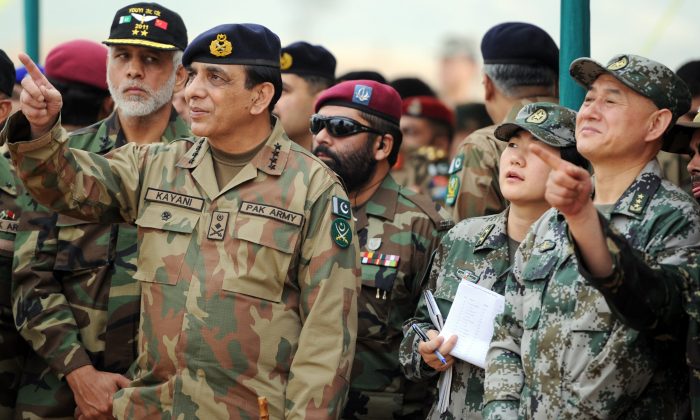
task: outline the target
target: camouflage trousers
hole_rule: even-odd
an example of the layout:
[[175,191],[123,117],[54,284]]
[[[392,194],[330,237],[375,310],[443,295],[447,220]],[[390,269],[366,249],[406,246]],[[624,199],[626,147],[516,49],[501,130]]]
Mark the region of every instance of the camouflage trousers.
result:
[[73,419],[76,406],[72,391],[65,379],[59,379],[55,373],[49,368],[45,361],[34,352],[30,352],[26,360],[25,368],[21,376],[21,382],[15,409],[15,419]]
[[11,309],[4,305],[0,305],[0,419],[11,419],[13,413],[20,382],[20,377],[28,348],[28,346],[15,327]]

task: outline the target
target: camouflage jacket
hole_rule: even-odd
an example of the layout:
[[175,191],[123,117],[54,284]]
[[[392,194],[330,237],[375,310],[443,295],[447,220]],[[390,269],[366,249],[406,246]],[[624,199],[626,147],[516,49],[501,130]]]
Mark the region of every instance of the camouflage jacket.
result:
[[[434,296],[444,320],[449,316],[449,312],[460,282],[466,279],[503,295],[509,270],[508,241],[506,230],[507,210],[499,214],[467,219],[460,222],[445,235],[433,259],[430,271],[430,286],[434,291]],[[428,419],[481,419],[484,389],[484,370],[467,362],[456,359],[454,366],[448,408],[443,414],[438,411],[436,402],[431,409]],[[409,326],[415,322],[425,331],[436,328],[431,322],[424,298],[421,297],[415,316],[404,324],[404,338],[402,342],[399,357],[406,376],[411,379],[418,380],[436,376],[437,372],[424,363],[418,351],[420,340]]]
[[[548,211],[533,226],[518,251],[506,287],[506,310],[498,319],[487,361],[484,417],[489,418],[617,418],[681,418],[687,415],[687,369],[683,364],[684,343],[659,334],[662,325],[677,321],[675,328],[684,329],[681,295],[672,291],[697,278],[697,267],[691,276],[689,260],[700,242],[700,217],[697,206],[687,195],[667,181],[661,181],[658,163],[654,160],[647,165],[615,204],[609,220],[601,216],[601,223],[614,264],[614,272],[609,279],[592,279],[581,265],[577,250],[569,235],[564,217],[555,210]],[[634,311],[646,313],[663,307],[664,314],[659,321],[645,318],[633,329],[625,315],[611,307],[595,285],[612,280],[629,305],[639,305]],[[644,287],[634,290],[626,287],[628,279]],[[646,293],[650,284],[658,293]]]
[[[500,155],[508,144],[495,138],[494,132],[498,124],[473,131],[459,146],[457,152],[449,167],[449,177],[445,202],[451,212],[453,219],[456,223],[467,218],[499,213],[506,208],[507,202],[500,192],[499,177]],[[558,103],[557,98],[545,97],[522,98],[511,110],[508,114],[514,116],[525,104],[533,102],[545,102]]]
[[450,164],[449,158],[444,151],[431,146],[423,146],[400,158],[400,163],[392,168],[392,175],[398,184],[428,196],[434,201],[444,205],[447,191],[448,175],[448,171]]
[[[133,277],[136,267],[136,228],[130,224],[98,224],[55,213],[35,203],[25,191],[27,205],[23,210],[24,216],[18,230],[13,273],[13,296],[17,328],[36,352],[59,378],[84,365],[93,364],[98,370],[125,373],[136,357],[136,338],[140,300],[140,289]],[[70,133],[66,139],[68,147],[88,151],[102,155],[126,143],[116,111],[107,118],[93,125]],[[164,142],[190,135],[189,129],[173,108],[170,120],[160,140]]]
[[458,151],[449,168],[449,178],[446,199],[446,205],[451,209],[453,219],[458,222],[467,218],[499,213],[505,209],[507,203],[501,192],[498,180],[500,156],[508,143],[495,139],[494,132],[498,125],[492,125],[475,131],[460,144]]
[[[348,199],[336,177],[310,153],[290,141],[278,121],[264,147],[223,190],[218,188],[207,138],[144,146],[128,144],[103,156],[65,147],[65,135],[58,127],[37,140],[9,144],[21,178],[32,194],[55,211],[100,222],[136,222],[139,251],[135,278],[141,281],[142,300],[137,367],[132,385],[114,394],[114,415],[120,418],[253,418],[258,416],[257,396],[267,396],[271,418],[337,418],[346,396],[356,338],[359,266],[351,214],[335,210],[334,202]],[[28,127],[17,114],[4,129],[26,136]]]
[[447,213],[428,198],[398,185],[391,175],[387,175],[383,182],[365,205],[355,211],[357,235],[359,241],[362,285],[361,292],[358,298],[358,338],[352,374],[350,395],[343,418],[361,418],[366,415],[372,418],[390,418],[394,415],[406,415],[421,411],[426,404],[426,385],[408,382],[401,371],[398,360],[398,350],[402,335],[402,323],[413,315],[422,291],[426,286],[421,275],[433,250],[438,246],[441,235],[453,225]]
[[9,161],[6,157],[0,154],[0,418],[12,418],[14,406],[25,356],[28,349],[27,345],[16,329],[12,313],[11,294],[11,285],[12,263],[15,237],[21,214],[21,205],[18,201],[18,187],[22,184],[16,177]]

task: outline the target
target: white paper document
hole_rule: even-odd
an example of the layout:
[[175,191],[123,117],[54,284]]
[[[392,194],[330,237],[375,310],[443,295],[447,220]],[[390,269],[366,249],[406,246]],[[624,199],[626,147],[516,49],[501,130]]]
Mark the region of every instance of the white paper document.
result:
[[464,279],[460,283],[449,313],[440,334],[447,339],[453,335],[457,335],[458,339],[456,345],[450,353],[453,356],[468,362],[481,368],[485,368],[486,356],[493,334],[495,317],[504,311],[505,300],[504,296]]

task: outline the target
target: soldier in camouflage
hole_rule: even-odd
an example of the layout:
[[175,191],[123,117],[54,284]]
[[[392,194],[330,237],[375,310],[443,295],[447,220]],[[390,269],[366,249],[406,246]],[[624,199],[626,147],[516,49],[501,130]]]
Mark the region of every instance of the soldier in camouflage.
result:
[[487,359],[484,418],[684,418],[688,416],[687,369],[683,362],[684,336],[687,328],[681,291],[696,287],[699,277],[697,253],[700,242],[700,210],[692,198],[662,177],[655,155],[660,150],[664,133],[689,107],[690,97],[685,86],[669,68],[646,58],[632,55],[616,55],[605,67],[585,57],[572,62],[570,75],[589,90],[576,118],[577,150],[591,161],[595,174],[595,195],[591,198],[593,186],[588,173],[535,146],[532,150],[551,167],[545,197],[553,207],[535,223],[518,250],[506,287],[506,309],[497,322]]
[[422,419],[430,399],[428,386],[407,381],[401,371],[398,361],[398,350],[402,335],[401,324],[414,313],[421,292],[425,287],[421,274],[430,254],[437,245],[443,232],[452,226],[449,216],[428,197],[399,186],[389,172],[398,154],[402,139],[399,123],[401,115],[401,98],[391,86],[368,80],[343,82],[321,93],[315,105],[316,114],[311,117],[310,127],[314,137],[314,153],[336,172],[346,185],[350,201],[338,201],[338,207],[354,214],[360,251],[362,287],[358,299],[358,336],[348,401],[343,412],[343,419]]
[[[586,161],[576,152],[574,136],[576,112],[550,103],[535,103],[524,106],[514,119],[508,120],[496,129],[495,136],[508,144],[501,156],[499,181],[503,194],[510,203],[509,207],[499,214],[466,219],[458,223],[441,241],[430,268],[430,285],[443,319],[447,318],[460,281],[470,281],[503,295],[512,259],[519,243],[523,240],[528,228],[550,207],[544,198],[545,184],[550,168],[529,152],[528,144],[537,143],[575,164],[582,165]],[[425,300],[421,298],[415,317],[404,323],[404,338],[401,345],[400,360],[406,374],[410,379],[419,380],[434,376],[452,366],[453,373],[447,408],[441,412],[437,403],[433,405],[428,419],[481,419],[484,389],[484,370],[471,364],[448,355],[456,343],[454,337],[445,341],[438,334],[430,319]],[[425,331],[432,340],[424,344],[411,328],[414,322]],[[434,354],[435,349],[446,356],[449,364],[443,365]]]
[[686,167],[691,183],[691,193],[696,200],[700,202],[700,113],[698,113],[692,121],[679,121],[671,130],[664,140],[663,150],[675,154],[688,155],[690,158]]
[[[44,418],[72,418],[77,406],[86,417],[111,414],[111,395],[129,382],[124,376],[136,358],[140,297],[140,287],[134,277],[137,258],[137,229],[130,223],[100,224],[55,213],[31,200],[25,191],[29,205],[25,207],[17,236],[13,278],[13,300],[17,327],[34,351],[29,354],[24,370],[17,402],[17,417],[33,416]],[[67,137],[67,146],[103,155],[126,143],[166,142],[189,135],[189,128],[177,115],[170,103],[174,89],[186,81],[186,73],[180,61],[188,40],[184,23],[178,14],[153,3],[138,3],[122,8],[116,13],[108,39],[104,43],[108,45],[107,82],[117,108],[109,117],[88,127],[74,131]],[[157,17],[168,25],[151,25],[147,36],[131,34],[136,25],[145,25],[137,21],[132,14]]]
[[352,214],[334,208],[332,203],[348,201],[339,181],[318,159],[288,139],[271,110],[281,91],[279,38],[263,26],[252,24],[220,25],[198,36],[187,48],[182,59],[190,74],[185,94],[190,105],[193,133],[202,136],[164,144],[138,145],[130,143],[103,156],[67,147],[65,133],[56,122],[60,101],[28,57],[20,56],[31,72],[33,83],[21,111],[11,119],[1,138],[8,139],[24,183],[36,198],[59,213],[104,223],[133,222],[138,226],[138,255],[134,277],[141,282],[142,298],[138,356],[132,383],[115,393],[113,414],[118,418],[258,418],[258,396],[268,399],[270,418],[337,418],[346,398],[355,344],[359,267]]
[[[18,186],[22,184],[16,177],[10,162],[4,154],[0,154],[0,419],[12,419],[22,370],[28,347],[15,327],[12,311],[11,298],[11,278],[15,236],[21,213],[18,197]],[[15,78],[15,72],[14,65],[4,51],[0,49],[0,125],[4,124],[12,109],[11,99]]]
[[399,184],[429,196],[434,201],[444,205],[447,190],[450,146],[455,125],[454,114],[443,102],[436,98],[428,96],[415,96],[406,98],[402,102],[402,113],[400,125],[403,138],[398,163],[392,167],[392,175]]
[[[524,104],[534,102],[556,102],[559,50],[550,36],[539,27],[527,23],[509,22],[494,26],[485,34],[480,46],[484,63],[483,85],[485,93],[484,100],[488,114],[496,124],[514,116]],[[500,156],[506,145],[494,137],[495,124],[475,131],[460,144],[448,170],[449,177],[445,202],[455,222],[471,217],[495,214],[504,210],[507,204],[500,190],[498,165]]]

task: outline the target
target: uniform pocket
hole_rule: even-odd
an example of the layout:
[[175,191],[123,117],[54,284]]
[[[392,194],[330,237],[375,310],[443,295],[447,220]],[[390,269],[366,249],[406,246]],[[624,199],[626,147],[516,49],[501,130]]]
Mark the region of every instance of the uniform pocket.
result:
[[380,341],[386,341],[389,337],[387,333],[391,310],[391,298],[390,294],[397,275],[397,268],[366,264],[362,264],[361,269],[361,283],[362,289],[358,299],[358,310],[359,314],[358,323],[358,337]]
[[531,257],[524,268],[521,277],[524,285],[523,304],[523,329],[537,329],[542,311],[542,304],[544,294],[548,280],[558,261],[558,256],[553,254],[536,254]]
[[301,227],[269,218],[253,215],[238,213],[233,224],[231,243],[227,245],[237,265],[223,278],[222,290],[243,294],[268,301],[280,302],[282,295],[284,284],[288,276],[294,253],[298,245]]
[[54,269],[60,271],[74,271],[99,267],[106,265],[110,262],[112,243],[111,231],[113,225],[98,224],[59,214],[56,222],[57,234],[57,250]]
[[148,204],[136,221],[139,230],[138,234],[139,238],[138,266],[134,278],[141,281],[169,284],[173,285],[177,283],[189,245],[193,239],[193,233],[200,217],[200,213],[177,207],[158,204]]

